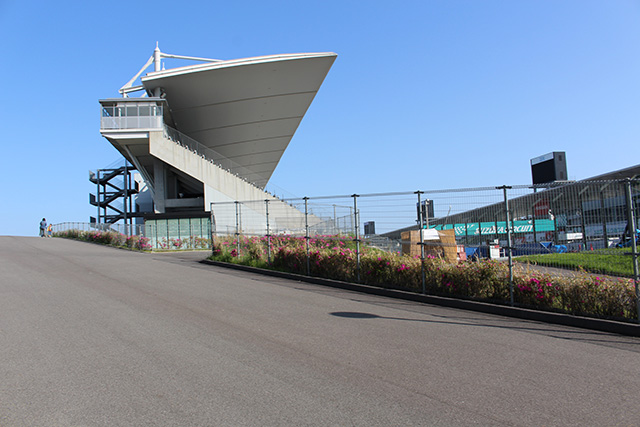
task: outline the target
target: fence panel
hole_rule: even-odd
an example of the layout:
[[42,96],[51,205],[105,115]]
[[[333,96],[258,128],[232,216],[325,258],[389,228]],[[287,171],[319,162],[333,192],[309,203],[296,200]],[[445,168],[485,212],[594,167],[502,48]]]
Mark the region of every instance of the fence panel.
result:
[[[509,219],[508,227],[503,188],[485,188],[438,190],[414,192],[321,197],[283,200],[238,201],[213,204],[216,236],[254,236],[283,235],[310,238],[321,236],[332,239],[358,235],[359,240],[366,244],[391,252],[402,253],[402,234],[411,231],[435,229],[441,231],[453,230],[458,258],[506,258],[509,251],[513,257],[570,253],[595,255],[589,265],[589,271],[606,273],[609,262],[606,258],[596,260],[602,253],[621,254],[618,248],[629,244],[630,237],[638,226],[629,225],[624,181],[576,183],[560,186],[522,186],[506,187]],[[634,214],[638,218],[638,183],[634,182],[632,189]],[[568,264],[564,268],[579,270],[586,266]],[[620,254],[631,265],[631,258]],[[545,263],[545,259],[537,259],[536,263]],[[415,254],[418,249],[414,247],[409,253]]]
[[[508,301],[513,305],[538,306],[543,303],[568,312],[586,310],[581,301],[567,295],[567,289],[584,299],[590,288],[604,283],[603,289],[618,289],[614,301],[588,309],[605,316],[629,316],[629,298],[634,299],[640,313],[638,294],[637,249],[632,245],[638,238],[638,201],[640,190],[638,181],[593,181],[532,186],[512,186],[318,197],[282,200],[237,201],[211,204],[214,221],[214,252],[225,253],[224,244],[232,250],[227,256],[251,258],[276,268],[303,274],[439,294],[453,294],[482,299]],[[476,271],[477,277],[451,279],[458,273],[444,265],[459,266],[460,271]],[[485,258],[491,260],[492,277],[482,279]],[[567,288],[542,289],[538,284],[543,282],[548,286],[560,283]],[[477,280],[504,284],[490,289]]]
[[[113,239],[115,245],[121,241],[126,242],[127,237],[132,236],[143,238],[144,244],[140,244],[140,249],[164,250],[177,250],[210,249],[211,239],[210,218],[183,218],[181,219],[163,219],[146,221],[146,224],[114,224],[67,222],[53,225],[53,233],[64,235],[73,232],[78,235],[73,237],[83,237],[87,240],[96,238],[96,236],[90,236],[89,233],[111,233],[121,236]],[[79,235],[86,232],[86,236]]]

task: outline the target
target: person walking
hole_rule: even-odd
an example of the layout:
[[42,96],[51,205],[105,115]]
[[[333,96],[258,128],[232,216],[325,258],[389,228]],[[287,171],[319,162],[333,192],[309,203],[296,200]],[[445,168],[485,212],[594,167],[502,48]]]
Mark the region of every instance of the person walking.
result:
[[49,224],[47,228],[47,237],[51,238],[52,236],[52,224]]
[[40,223],[40,237],[46,237],[46,235],[47,223],[45,218],[44,217]]

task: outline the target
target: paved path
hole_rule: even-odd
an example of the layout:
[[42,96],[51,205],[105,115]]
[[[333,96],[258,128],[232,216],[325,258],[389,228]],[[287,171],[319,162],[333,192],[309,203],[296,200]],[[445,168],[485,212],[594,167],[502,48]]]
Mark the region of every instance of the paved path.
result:
[[0,237],[0,426],[260,426],[337,425],[341,426],[478,425],[638,425],[640,421],[640,340],[631,338],[394,300],[199,264],[195,261],[206,254],[143,254],[60,239]]

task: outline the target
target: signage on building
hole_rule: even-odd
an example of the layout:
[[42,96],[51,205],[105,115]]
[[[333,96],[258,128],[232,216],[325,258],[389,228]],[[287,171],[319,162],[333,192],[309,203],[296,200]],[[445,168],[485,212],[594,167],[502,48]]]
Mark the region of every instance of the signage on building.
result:
[[[484,235],[507,234],[506,221],[499,221],[497,222],[487,222],[459,224],[449,224],[432,226],[431,228],[442,230],[455,229],[455,236],[463,236],[467,235],[471,236]],[[534,225],[533,220],[526,220],[524,221],[511,221],[511,233],[534,233]],[[540,232],[555,231],[553,220],[543,219],[545,220],[535,220],[535,231]]]

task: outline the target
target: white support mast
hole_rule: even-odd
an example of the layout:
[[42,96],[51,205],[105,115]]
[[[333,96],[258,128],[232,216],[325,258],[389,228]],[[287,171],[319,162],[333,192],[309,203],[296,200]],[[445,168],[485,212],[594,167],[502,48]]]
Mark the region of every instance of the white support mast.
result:
[[[153,54],[135,76],[119,89],[119,92],[124,97],[128,97],[128,93],[136,92],[144,90],[144,86],[142,85],[133,86],[133,84],[145,71],[153,62],[154,66],[154,72],[162,71],[162,58],[167,58],[188,60],[206,62],[220,62],[223,60],[206,58],[167,54],[161,52],[157,41]],[[160,88],[156,88],[156,93],[152,94],[158,98],[160,95]],[[146,96],[145,92],[142,96]]]

